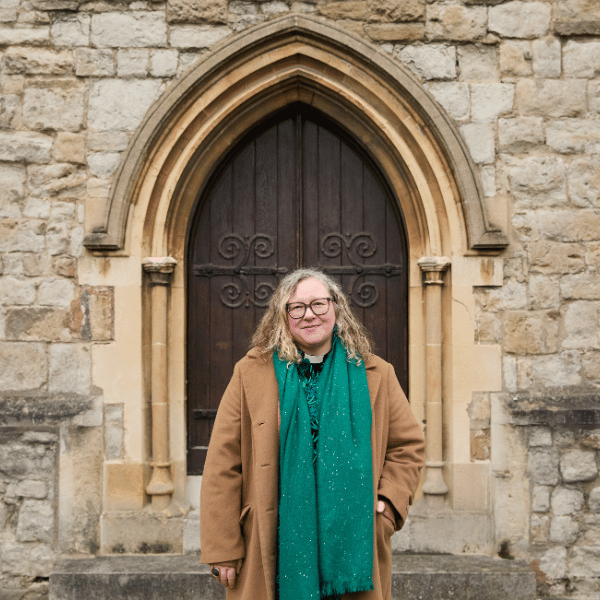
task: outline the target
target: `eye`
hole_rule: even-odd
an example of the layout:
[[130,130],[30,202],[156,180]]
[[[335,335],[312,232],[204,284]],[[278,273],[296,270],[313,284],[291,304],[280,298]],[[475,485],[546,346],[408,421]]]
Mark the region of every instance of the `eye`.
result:
[[316,309],[323,308],[326,306],[326,302],[322,300],[317,300],[312,303],[312,306],[318,308]]
[[302,303],[291,303],[293,304],[289,304],[289,311],[294,311],[301,310],[304,308],[304,304]]

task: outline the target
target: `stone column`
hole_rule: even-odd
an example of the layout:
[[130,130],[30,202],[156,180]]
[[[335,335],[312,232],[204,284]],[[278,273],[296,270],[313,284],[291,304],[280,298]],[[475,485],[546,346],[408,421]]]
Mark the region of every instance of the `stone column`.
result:
[[448,489],[443,477],[443,415],[442,392],[442,316],[441,287],[443,283],[443,274],[450,264],[450,259],[445,257],[423,257],[418,260],[418,264],[425,276],[424,283],[425,288],[426,322],[425,330],[426,402],[425,410],[426,420],[426,478],[422,489],[429,505],[433,508],[442,508]]
[[165,510],[169,506],[174,487],[171,477],[169,457],[168,422],[168,374],[167,363],[168,293],[172,274],[177,263],[176,259],[169,257],[144,258],[142,265],[145,272],[149,275],[151,290],[151,374],[152,472],[150,481],[146,489],[147,494],[151,496],[152,508],[158,511]]

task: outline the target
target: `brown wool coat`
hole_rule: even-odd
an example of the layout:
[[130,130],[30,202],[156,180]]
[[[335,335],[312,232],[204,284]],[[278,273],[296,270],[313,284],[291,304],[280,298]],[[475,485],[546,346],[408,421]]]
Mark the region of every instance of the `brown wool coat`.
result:
[[[201,563],[211,564],[243,558],[243,564],[234,590],[227,590],[227,600],[275,600],[277,536],[279,430],[279,405],[278,386],[271,356],[265,357],[252,349],[235,367],[232,379],[222,399],[215,422],[208,451],[201,489]],[[375,501],[381,495],[392,504],[400,516],[394,529],[399,530],[404,522],[418,482],[418,473],[423,463],[424,447],[423,436],[390,364],[373,355],[365,364],[372,409],[372,447]],[[391,596],[391,536],[394,531],[391,521],[377,512],[374,521],[374,591],[346,594],[344,600],[389,600]]]

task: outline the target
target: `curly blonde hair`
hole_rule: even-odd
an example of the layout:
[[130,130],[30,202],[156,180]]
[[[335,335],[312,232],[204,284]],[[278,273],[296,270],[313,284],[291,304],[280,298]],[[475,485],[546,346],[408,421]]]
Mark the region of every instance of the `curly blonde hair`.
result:
[[372,343],[369,333],[354,314],[350,306],[348,299],[337,282],[321,270],[314,268],[300,268],[286,275],[279,284],[272,296],[269,305],[258,326],[250,344],[264,354],[272,353],[276,347],[281,359],[299,363],[303,359],[294,342],[289,328],[286,305],[300,282],[306,279],[313,278],[321,282],[327,289],[332,299],[336,316],[337,334],[347,351],[349,360],[354,359],[359,364],[361,360],[366,360],[372,353]]

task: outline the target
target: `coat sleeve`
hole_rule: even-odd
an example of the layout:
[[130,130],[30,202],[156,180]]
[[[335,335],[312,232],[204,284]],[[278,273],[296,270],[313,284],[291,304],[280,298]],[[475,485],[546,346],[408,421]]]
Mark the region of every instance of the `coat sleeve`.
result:
[[245,558],[245,547],[240,524],[242,488],[241,431],[241,407],[242,387],[240,369],[236,364],[233,376],[222,398],[216,417],[209,445],[202,481],[200,507],[201,543],[201,563],[211,564]]
[[392,366],[388,365],[386,380],[386,387],[388,396],[389,416],[389,429],[387,446],[383,468],[378,487],[378,495],[383,497],[389,501],[399,516],[396,522],[396,529],[399,530],[403,525],[407,517],[408,507],[412,503],[415,491],[418,485],[420,471],[424,463],[425,443],[421,429],[414,416],[405,395],[400,386]]

